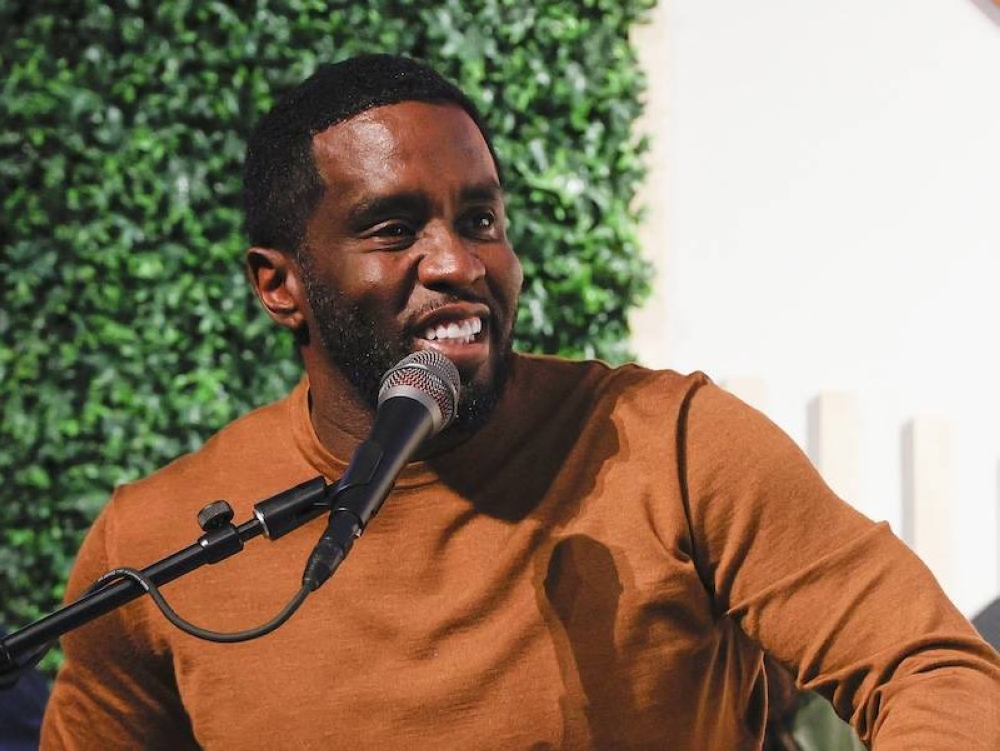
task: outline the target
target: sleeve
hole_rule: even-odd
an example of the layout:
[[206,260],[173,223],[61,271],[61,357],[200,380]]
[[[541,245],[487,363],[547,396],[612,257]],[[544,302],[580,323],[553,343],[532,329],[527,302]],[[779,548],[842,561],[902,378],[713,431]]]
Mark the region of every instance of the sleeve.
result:
[[[137,749],[180,751],[198,749],[179,696],[169,655],[158,654],[143,641],[142,631],[144,624],[142,602],[136,601],[113,611],[65,635],[62,640],[66,660],[58,675],[44,716],[41,743],[41,751],[107,751]],[[99,576],[114,567],[117,561],[108,551],[113,548],[113,501],[104,510],[90,530],[78,556],[68,585],[67,602],[74,600]]]
[[697,566],[720,616],[731,617],[750,638],[795,673],[798,686],[821,693],[869,746],[879,751],[955,749],[990,751],[1000,748],[1000,658],[954,607],[924,564],[885,525],[873,523],[835,496],[797,446],[768,419],[712,384],[705,384],[690,395],[679,438],[688,515]]

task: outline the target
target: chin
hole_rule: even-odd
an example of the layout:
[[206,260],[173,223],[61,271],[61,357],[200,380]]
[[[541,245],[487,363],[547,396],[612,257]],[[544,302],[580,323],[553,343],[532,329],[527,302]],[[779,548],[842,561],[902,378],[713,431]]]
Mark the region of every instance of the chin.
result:
[[498,364],[490,363],[478,370],[472,379],[468,380],[463,375],[462,384],[455,426],[468,430],[475,430],[481,427],[487,422],[499,403],[503,393],[507,378],[507,369],[503,362]]

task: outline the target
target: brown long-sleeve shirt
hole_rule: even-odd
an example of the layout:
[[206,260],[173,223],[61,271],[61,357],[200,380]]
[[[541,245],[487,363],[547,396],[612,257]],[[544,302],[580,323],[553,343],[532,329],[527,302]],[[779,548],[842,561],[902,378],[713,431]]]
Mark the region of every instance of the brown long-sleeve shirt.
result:
[[[873,524],[834,496],[795,445],[768,420],[700,377],[531,357],[517,357],[507,392],[495,416],[473,439],[433,461],[411,464],[343,567],[285,626],[262,640],[232,646],[204,643],[171,628],[146,597],[73,633],[65,641],[67,659],[49,706],[43,738],[44,749],[414,749],[645,749],[747,751],[760,747],[765,713],[760,651],[764,648],[796,673],[800,685],[821,691],[877,751],[948,749],[994,751],[1000,747],[1000,661],[944,596],[931,574],[883,524]],[[338,478],[345,464],[325,451],[311,428],[305,382],[287,398],[233,423],[200,449],[141,482],[119,489],[87,538],[70,583],[73,594],[114,565],[144,566],[196,539],[195,513],[208,501],[225,497],[245,521],[254,502],[317,475]],[[239,630],[267,620],[297,591],[304,562],[326,521],[320,519],[278,541],[251,543],[243,554],[169,584],[163,592],[182,615],[210,629]]]

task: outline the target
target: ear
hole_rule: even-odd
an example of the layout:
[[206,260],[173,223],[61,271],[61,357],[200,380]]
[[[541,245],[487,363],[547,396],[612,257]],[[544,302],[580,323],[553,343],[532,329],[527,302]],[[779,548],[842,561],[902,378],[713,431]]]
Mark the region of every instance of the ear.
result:
[[272,319],[280,325],[298,333],[305,324],[307,303],[296,265],[289,255],[276,249],[260,247],[251,247],[245,254],[246,264],[251,283],[258,298]]

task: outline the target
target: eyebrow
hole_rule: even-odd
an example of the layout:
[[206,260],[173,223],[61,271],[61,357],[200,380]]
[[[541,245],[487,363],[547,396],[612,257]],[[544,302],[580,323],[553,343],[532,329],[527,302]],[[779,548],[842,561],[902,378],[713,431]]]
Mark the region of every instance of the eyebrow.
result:
[[[397,193],[362,199],[350,209],[347,219],[349,226],[358,229],[372,225],[389,216],[397,215],[426,215],[431,211],[430,200],[425,193],[417,191],[405,191]],[[463,187],[459,194],[460,202],[465,203],[503,201],[503,190],[496,180],[488,180]]]
[[460,192],[459,197],[462,202],[497,201],[503,201],[503,190],[496,180],[488,180],[465,187]]
[[348,216],[348,221],[351,227],[360,228],[372,224],[387,216],[403,214],[413,214],[428,213],[430,208],[430,202],[427,196],[420,192],[402,192],[398,193],[361,200],[350,209]]

